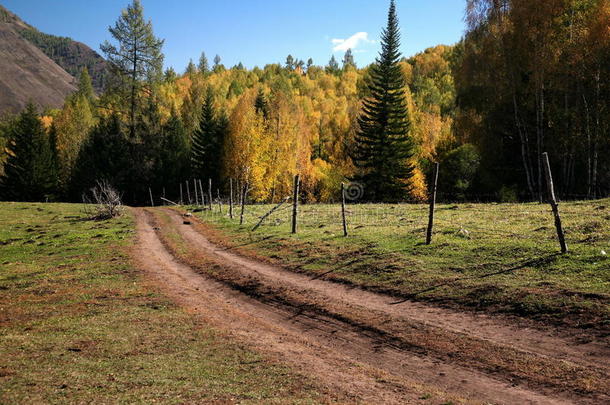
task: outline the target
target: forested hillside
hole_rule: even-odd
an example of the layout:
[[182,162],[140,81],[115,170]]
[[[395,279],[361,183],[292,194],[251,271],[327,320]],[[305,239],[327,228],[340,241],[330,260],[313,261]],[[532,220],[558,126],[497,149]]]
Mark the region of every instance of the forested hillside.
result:
[[32,27],[19,30],[20,35],[40,49],[51,59],[74,77],[78,77],[82,68],[87,68],[91,77],[96,92],[102,92],[104,87],[104,82],[107,71],[107,66],[105,60],[96,52],[87,46],[68,37],[61,37],[43,33]]
[[[153,35],[153,26],[144,24],[142,7],[136,0],[126,12],[146,26],[146,33],[139,32],[146,44],[133,70],[120,44],[129,44],[130,28],[124,14],[111,31],[112,41],[101,46],[113,68],[113,84],[99,98],[94,95],[87,74],[81,81],[78,92],[69,98],[63,108],[44,117],[49,142],[56,156],[58,178],[50,197],[75,200],[98,179],[110,179],[130,203],[148,200],[148,187],[175,197],[181,183],[189,179],[212,179],[215,188],[226,191],[230,178],[251,188],[249,196],[257,201],[276,201],[289,195],[294,174],[301,174],[303,194],[311,201],[337,200],[341,181],[365,181],[364,199],[377,200],[420,200],[426,198],[433,161],[441,164],[439,196],[447,200],[539,200],[542,196],[541,152],[549,151],[561,198],[598,197],[610,193],[609,125],[610,7],[605,0],[545,0],[538,6],[523,0],[502,1],[467,0],[468,32],[456,46],[438,46],[411,57],[401,58],[399,54],[387,55],[388,69],[400,68],[390,87],[407,108],[397,136],[412,145],[404,156],[406,172],[398,180],[398,196],[379,197],[366,182],[365,169],[357,157],[388,137],[362,138],[363,103],[380,96],[372,93],[386,71],[383,52],[376,65],[357,67],[349,50],[340,63],[334,58],[320,66],[305,55],[287,56],[285,63],[247,69],[241,64],[227,68],[218,55],[211,64],[204,53],[182,73],[162,68],[162,42]],[[4,138],[17,138],[14,125],[5,124]],[[27,195],[7,196],[3,198],[32,199]],[[392,171],[396,164],[383,170]]]

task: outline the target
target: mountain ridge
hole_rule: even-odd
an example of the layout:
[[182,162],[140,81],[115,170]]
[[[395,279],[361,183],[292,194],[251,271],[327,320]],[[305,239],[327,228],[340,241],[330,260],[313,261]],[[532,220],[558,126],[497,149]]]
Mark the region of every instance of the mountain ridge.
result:
[[42,108],[61,106],[68,95],[75,91],[78,76],[83,67],[87,67],[96,91],[102,92],[108,63],[96,52],[84,44],[67,37],[62,37],[44,33],[24,21],[17,15],[0,5],[0,113],[14,113],[20,111],[28,101],[33,101]]

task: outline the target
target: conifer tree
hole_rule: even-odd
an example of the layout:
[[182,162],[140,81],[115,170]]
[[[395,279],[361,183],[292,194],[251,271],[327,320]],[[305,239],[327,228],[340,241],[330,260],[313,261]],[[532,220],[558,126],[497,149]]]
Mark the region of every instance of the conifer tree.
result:
[[205,52],[202,52],[200,56],[199,63],[198,67],[200,72],[204,74],[209,73],[209,65],[208,60],[205,54]]
[[92,83],[92,81],[87,68],[84,66],[79,77],[79,81],[77,93],[79,97],[80,96],[86,98],[89,102],[93,102],[95,95]]
[[7,146],[11,152],[4,168],[4,173],[0,180],[0,194],[3,200],[26,201],[43,201],[54,198],[56,194],[57,178],[56,161],[49,137],[45,130],[34,105],[30,102],[26,108],[19,116],[13,127],[10,135],[11,143]]
[[[120,120],[116,113],[106,117],[102,117],[93,129],[81,149],[75,164],[74,171],[71,181],[70,193],[73,200],[80,201],[82,193],[94,186],[97,181],[107,181],[121,192],[129,190],[133,175],[132,168],[134,164],[134,155],[132,146],[123,132]],[[133,197],[124,195],[128,199]]]
[[363,100],[363,108],[358,121],[359,126],[356,136],[356,148],[354,160],[359,172],[358,178],[363,184],[369,198],[376,201],[396,201],[406,198],[409,190],[408,183],[413,174],[413,168],[410,163],[414,146],[409,134],[410,125],[404,90],[405,85],[399,62],[401,55],[399,51],[400,37],[395,1],[391,0],[387,25],[382,34],[382,49],[375,63],[371,68],[371,79],[368,85],[370,97]]
[[208,87],[202,108],[199,126],[195,131],[193,135],[191,147],[191,170],[194,178],[205,179],[211,178],[216,183],[220,180],[221,162],[221,157],[223,138],[222,128],[218,124],[218,119],[214,104],[214,97],[212,89]]
[[169,119],[162,129],[162,139],[160,147],[160,153],[156,171],[155,180],[159,188],[178,184],[189,178],[189,150],[188,135],[182,121],[176,111],[172,109],[171,115]]
[[294,70],[295,64],[295,62],[293,56],[289,54],[286,59],[286,68],[290,70]]
[[114,45],[106,41],[101,45],[101,49],[105,54],[112,67],[112,72],[115,76],[117,89],[124,92],[128,101],[129,111],[129,124],[131,138],[135,137],[136,127],[136,116],[140,102],[140,91],[145,81],[153,81],[161,77],[163,61],[163,55],[161,51],[164,41],[154,37],[152,22],[144,20],[143,9],[140,0],[133,0],[133,3],[124,10],[114,26],[109,28],[109,32],[118,44]]
[[339,71],[339,65],[334,55],[333,54],[326,68],[326,72],[330,74],[337,74]]
[[177,78],[177,74],[173,67],[170,67],[166,69],[164,73],[164,79],[167,83],[171,83],[172,82]]
[[190,75],[197,73],[197,68],[192,59],[190,59],[188,64],[185,70],[185,74]]
[[214,65],[213,67],[214,71],[218,70],[220,67],[221,61],[221,57],[217,54],[214,58]]
[[353,68],[354,70],[356,67],[356,65],[353,54],[351,49],[348,49],[345,54],[344,56],[343,63],[343,70],[346,71]]
[[265,120],[265,122],[268,118],[269,111],[268,104],[263,88],[261,87],[258,92],[257,96],[255,100],[255,108],[257,113],[262,115]]

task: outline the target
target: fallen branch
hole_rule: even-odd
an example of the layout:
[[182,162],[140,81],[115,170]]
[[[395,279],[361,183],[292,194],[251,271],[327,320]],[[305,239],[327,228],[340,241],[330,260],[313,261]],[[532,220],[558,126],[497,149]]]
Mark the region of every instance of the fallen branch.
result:
[[264,221],[267,218],[277,210],[285,203],[291,199],[290,195],[283,200],[271,209],[271,210],[261,217],[260,221],[252,228],[251,232],[255,231]]

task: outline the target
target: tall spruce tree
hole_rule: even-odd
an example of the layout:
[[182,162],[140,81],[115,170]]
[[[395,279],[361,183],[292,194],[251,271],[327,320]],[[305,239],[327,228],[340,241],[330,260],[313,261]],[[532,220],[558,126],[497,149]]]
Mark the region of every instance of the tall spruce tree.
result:
[[354,161],[358,170],[358,181],[362,182],[367,196],[370,200],[391,202],[406,199],[409,191],[409,180],[413,174],[413,168],[410,161],[413,156],[414,145],[409,133],[410,125],[404,90],[405,83],[399,64],[401,56],[399,51],[400,37],[395,1],[391,0],[387,26],[382,33],[382,49],[375,63],[371,68],[371,79],[368,84],[370,97],[363,100],[363,109],[358,120],[359,128],[357,129]]
[[356,64],[354,58],[351,48],[346,51],[346,52],[343,59],[343,70],[346,71],[350,69],[354,69],[356,68]]
[[220,62],[223,60],[220,57],[220,55],[216,55],[215,57],[214,55],[214,70],[217,70],[220,66]]
[[185,74],[189,75],[189,76],[193,75],[197,73],[197,67],[194,63],[192,59],[190,59],[188,64],[185,70]]
[[209,73],[210,69],[209,70],[209,65],[208,60],[205,54],[205,52],[202,52],[200,56],[199,63],[198,67],[200,72],[204,74]]
[[193,135],[191,146],[191,170],[193,178],[204,179],[211,179],[216,184],[220,181],[222,148],[225,129],[219,125],[218,116],[214,104],[214,95],[212,89],[208,87],[202,108],[199,124]]
[[267,99],[265,95],[264,91],[262,87],[260,87],[255,100],[255,108],[257,113],[262,114],[263,118],[267,121],[269,113],[269,109]]
[[[129,142],[123,131],[120,119],[116,113],[106,117],[101,117],[99,121],[83,144],[75,163],[73,175],[71,181],[70,194],[73,201],[80,201],[82,194],[95,185],[97,181],[107,181],[122,193],[130,189],[133,177],[132,168],[134,164],[134,157],[133,144]],[[122,195],[129,202],[134,202],[131,195]]]
[[47,134],[34,105],[30,102],[12,127],[8,148],[11,152],[6,162],[3,175],[0,179],[0,194],[3,200],[26,201],[42,201],[55,198],[57,190],[57,178],[56,157],[53,151],[49,135]]
[[161,51],[164,41],[154,37],[152,23],[144,19],[142,6],[139,0],[133,0],[133,3],[124,10],[114,26],[109,28],[109,32],[118,44],[114,45],[106,41],[101,45],[101,49],[110,63],[116,89],[124,93],[129,107],[129,122],[130,134],[132,138],[136,136],[136,117],[140,104],[141,90],[145,83],[161,79],[162,74],[163,56]]
[[339,70],[339,65],[334,55],[332,55],[326,67],[326,72],[330,74],[335,74],[339,73],[340,69]]
[[[184,126],[177,112],[173,108],[169,119],[162,129],[160,151],[155,172],[155,182],[158,189],[166,188],[169,191],[176,192],[175,185],[189,178],[189,148],[188,135]],[[173,197],[178,197],[174,193]]]

